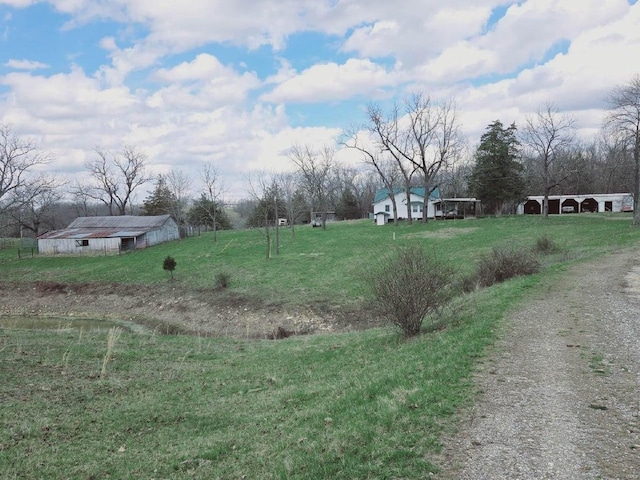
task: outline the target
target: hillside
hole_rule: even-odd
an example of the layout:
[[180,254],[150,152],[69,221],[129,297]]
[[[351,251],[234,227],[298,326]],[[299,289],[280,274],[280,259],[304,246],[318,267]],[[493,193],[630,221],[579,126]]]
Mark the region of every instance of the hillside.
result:
[[[380,261],[396,246],[417,242],[438,257],[449,261],[461,277],[474,271],[476,259],[496,245],[508,245],[530,251],[541,237],[549,237],[560,249],[541,260],[549,266],[625,247],[636,242],[640,234],[631,228],[629,214],[595,215],[556,216],[548,219],[526,216],[431,222],[422,224],[379,227],[368,221],[330,223],[326,231],[306,226],[280,230],[280,247],[271,246],[271,257],[267,259],[264,232],[259,230],[219,231],[216,243],[210,233],[117,256],[24,256],[20,260],[13,249],[0,250],[3,274],[0,286],[4,315],[85,316],[131,321],[173,332],[188,332],[211,335],[227,335],[253,338],[267,336],[280,326],[291,333],[335,332],[357,330],[379,325],[380,321],[372,310],[367,281],[369,267]],[[178,261],[172,282],[162,267],[163,260],[168,254]],[[215,280],[220,273],[229,277],[229,288],[220,289]]]

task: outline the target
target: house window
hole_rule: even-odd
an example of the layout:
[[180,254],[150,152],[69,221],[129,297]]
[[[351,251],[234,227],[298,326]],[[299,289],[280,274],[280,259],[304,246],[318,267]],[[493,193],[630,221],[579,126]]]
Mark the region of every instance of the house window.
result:
[[419,212],[418,211],[418,206],[414,204],[412,208],[412,211],[415,213]]
[[89,245],[89,240],[87,239],[83,239],[79,240],[76,240],[76,246],[79,247],[85,247]]
[[385,212],[390,212],[390,207],[389,205],[385,205]]

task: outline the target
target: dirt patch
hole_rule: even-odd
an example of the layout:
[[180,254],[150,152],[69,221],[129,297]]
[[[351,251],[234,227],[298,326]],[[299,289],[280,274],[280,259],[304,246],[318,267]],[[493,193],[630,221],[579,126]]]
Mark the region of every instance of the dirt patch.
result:
[[424,238],[445,239],[449,239],[454,238],[461,235],[465,235],[473,233],[478,230],[478,227],[469,227],[457,228],[449,227],[451,228],[446,228],[435,231],[425,231],[406,235],[406,238]]
[[133,322],[166,334],[191,334],[245,338],[282,338],[283,331],[290,335],[360,330],[382,324],[377,320],[372,320],[371,312],[365,309],[341,307],[320,302],[306,305],[283,305],[276,303],[268,303],[260,299],[223,289],[188,289],[171,285],[149,286],[91,283],[66,284],[56,282],[41,281],[28,284],[0,283],[0,316],[47,316],[92,318]]

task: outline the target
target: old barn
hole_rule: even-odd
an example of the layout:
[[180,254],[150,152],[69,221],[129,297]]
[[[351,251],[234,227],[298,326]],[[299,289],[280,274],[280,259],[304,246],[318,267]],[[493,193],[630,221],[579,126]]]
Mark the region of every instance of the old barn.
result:
[[44,254],[72,254],[120,252],[143,248],[179,238],[179,228],[169,214],[159,216],[110,216],[80,217],[75,220],[65,229],[47,232],[37,238],[39,253]]

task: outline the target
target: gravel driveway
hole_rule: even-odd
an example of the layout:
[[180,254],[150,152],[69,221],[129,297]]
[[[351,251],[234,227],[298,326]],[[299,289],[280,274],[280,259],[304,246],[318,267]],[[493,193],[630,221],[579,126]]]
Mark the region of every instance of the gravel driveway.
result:
[[437,478],[471,479],[639,479],[640,473],[640,251],[624,251],[572,267],[557,278],[548,280],[538,295],[528,300],[511,316],[494,352],[482,365],[475,380],[480,394],[474,407],[464,415],[459,433],[444,444],[444,470]]

